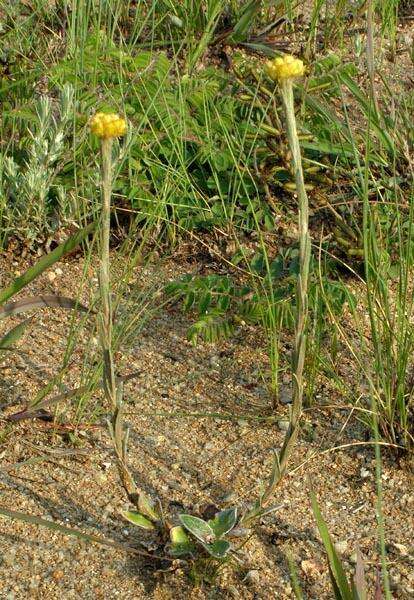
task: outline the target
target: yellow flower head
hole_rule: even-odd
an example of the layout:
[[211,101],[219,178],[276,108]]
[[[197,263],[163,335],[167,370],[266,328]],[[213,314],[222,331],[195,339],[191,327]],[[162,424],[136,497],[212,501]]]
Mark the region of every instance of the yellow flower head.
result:
[[268,76],[275,81],[279,80],[284,80],[301,76],[305,73],[305,67],[302,61],[290,55],[285,55],[282,57],[278,57],[266,63],[265,70]]
[[99,112],[94,115],[90,121],[90,126],[91,132],[101,138],[105,139],[123,136],[126,130],[126,121],[117,114],[107,114]]

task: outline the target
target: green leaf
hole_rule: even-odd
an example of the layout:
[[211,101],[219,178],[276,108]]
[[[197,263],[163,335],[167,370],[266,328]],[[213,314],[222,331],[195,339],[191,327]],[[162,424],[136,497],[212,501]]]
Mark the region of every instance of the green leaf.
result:
[[0,343],[0,350],[9,349],[21,338],[30,322],[33,320],[30,318],[18,324],[10,330],[1,338]]
[[151,530],[155,529],[155,528],[152,522],[141,514],[135,511],[125,511],[121,513],[125,519],[137,526],[142,528],[146,530]]
[[183,527],[181,526],[175,526],[170,529],[170,538],[172,543],[175,544],[185,544],[189,542],[189,539]]
[[230,543],[226,540],[221,539],[217,540],[210,544],[202,543],[203,546],[208,553],[212,556],[219,559],[224,558],[228,553],[231,547]]
[[24,287],[40,275],[45,270],[60,260],[64,256],[72,251],[90,234],[94,231],[97,223],[94,222],[79,231],[48,254],[42,257],[36,264],[31,267],[22,275],[16,279],[7,287],[0,291],[0,305],[19,292]]
[[175,556],[182,556],[194,552],[195,548],[194,544],[190,540],[185,531],[183,527],[177,526],[170,529],[171,549],[171,553]]
[[142,491],[139,495],[138,503],[138,507],[141,513],[142,513],[147,517],[153,521],[159,521],[160,517],[159,513],[155,509],[155,504],[150,497],[143,492]]
[[297,600],[303,600],[303,594],[301,589],[298,575],[295,563],[292,556],[289,551],[287,555],[288,564],[289,564],[290,577],[294,593]]
[[199,307],[199,311],[200,315],[204,315],[208,310],[210,306],[212,297],[210,292],[206,292],[201,298],[200,300]]
[[188,543],[182,544],[172,544],[170,548],[170,552],[173,556],[177,557],[186,556],[184,555],[194,554],[196,550],[196,548],[193,543],[189,542]]
[[326,550],[335,594],[340,593],[340,596],[335,596],[343,600],[354,600],[352,592],[349,586],[345,572],[331,540],[327,526],[320,511],[316,496],[313,490],[310,491],[312,507],[319,531]]
[[233,31],[229,39],[234,43],[245,41],[252,26],[253,19],[255,15],[259,10],[262,4],[261,0],[250,0],[241,8],[240,15],[238,20],[233,28]]
[[358,102],[361,109],[369,120],[379,139],[387,150],[390,155],[394,157],[395,151],[394,143],[384,126],[382,116],[376,109],[369,98],[352,78],[347,74],[342,71],[339,76],[340,81],[345,84],[348,89],[353,95]]
[[242,46],[254,51],[254,52],[262,54],[271,58],[275,58],[275,52],[271,44],[267,45],[266,43],[262,42],[245,42],[240,44]]
[[200,317],[188,330],[188,337],[191,342],[195,344],[200,336],[205,341],[209,343],[213,343],[222,338],[228,338],[234,332],[234,325],[228,320],[226,320],[219,309],[212,309],[210,312]]
[[183,526],[193,535],[200,541],[204,544],[209,544],[215,540],[215,535],[213,530],[208,523],[201,519],[197,517],[191,515],[185,514],[180,514],[179,519]]
[[341,144],[335,144],[327,140],[318,140],[313,142],[307,141],[301,141],[300,146],[305,149],[316,151],[322,154],[330,154],[349,158],[353,159],[355,155],[350,144],[345,143]]
[[330,564],[328,567],[331,584],[335,600],[344,600],[344,597],[336,581],[335,577],[333,573]]
[[193,291],[189,291],[186,297],[184,304],[184,309],[185,311],[189,311],[193,306],[195,302],[195,295]]
[[214,519],[207,521],[213,530],[216,537],[219,538],[226,534],[232,529],[233,529],[237,521],[237,508],[230,508],[222,511],[217,514]]

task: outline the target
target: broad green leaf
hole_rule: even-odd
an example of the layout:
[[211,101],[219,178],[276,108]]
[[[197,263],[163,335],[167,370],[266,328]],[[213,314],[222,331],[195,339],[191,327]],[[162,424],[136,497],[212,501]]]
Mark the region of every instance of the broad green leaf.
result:
[[233,529],[237,521],[237,508],[229,508],[218,513],[213,519],[208,521],[208,525],[209,524],[213,530],[216,537],[219,538],[226,534],[232,529]]
[[224,558],[229,552],[231,547],[230,543],[226,540],[221,539],[215,541],[211,544],[203,543],[202,544],[206,551],[212,556],[219,559]]
[[30,322],[33,320],[30,318],[18,324],[10,330],[1,338],[0,343],[0,350],[9,349],[21,338]]
[[338,589],[340,594],[339,598],[342,600],[354,600],[352,592],[349,586],[345,572],[331,540],[327,526],[320,511],[316,496],[313,490],[310,491],[312,507],[317,524],[319,532],[326,550],[333,584],[334,590]]
[[155,528],[152,522],[141,514],[137,512],[133,511],[125,511],[121,513],[125,519],[137,526],[142,528],[146,530],[152,530]]
[[179,519],[183,526],[200,541],[205,544],[209,544],[215,540],[215,535],[213,530],[208,523],[201,519],[197,517],[190,515],[184,514],[179,515]]
[[16,279],[7,287],[0,291],[0,305],[16,294],[29,283],[39,276],[42,272],[60,260],[64,256],[72,251],[90,234],[94,231],[97,223],[94,222],[79,231],[48,254],[42,257],[36,264],[31,267],[22,275]]

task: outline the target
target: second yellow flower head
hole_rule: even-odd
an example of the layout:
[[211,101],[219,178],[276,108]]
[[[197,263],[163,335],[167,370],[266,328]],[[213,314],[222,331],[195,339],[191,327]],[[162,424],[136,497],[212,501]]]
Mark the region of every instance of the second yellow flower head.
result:
[[288,79],[298,77],[303,75],[305,71],[305,67],[302,60],[296,58],[290,55],[285,55],[282,57],[278,57],[266,63],[265,70],[268,76],[275,81]]
[[126,120],[115,113],[107,114],[99,112],[94,115],[90,121],[90,126],[91,132],[101,138],[106,139],[123,136],[126,131]]

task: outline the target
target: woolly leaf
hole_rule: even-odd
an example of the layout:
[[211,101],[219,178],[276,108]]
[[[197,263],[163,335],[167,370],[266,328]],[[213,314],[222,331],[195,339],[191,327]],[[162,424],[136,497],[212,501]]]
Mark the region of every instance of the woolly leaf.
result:
[[183,526],[193,535],[200,541],[204,544],[208,544],[215,540],[215,535],[213,530],[209,524],[200,518],[191,515],[185,514],[180,514],[179,518]]
[[214,519],[207,521],[213,530],[217,538],[221,537],[230,531],[235,525],[237,521],[237,508],[229,508],[217,513]]

